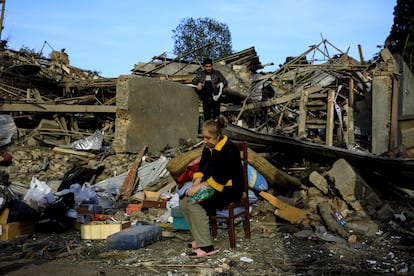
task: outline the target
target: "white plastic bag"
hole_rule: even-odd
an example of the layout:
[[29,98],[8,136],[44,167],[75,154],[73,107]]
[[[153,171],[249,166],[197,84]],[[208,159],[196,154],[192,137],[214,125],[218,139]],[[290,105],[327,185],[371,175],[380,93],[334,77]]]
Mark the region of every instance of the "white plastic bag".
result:
[[39,180],[35,177],[33,176],[31,180],[30,187],[26,193],[23,199],[26,201],[30,201],[37,202],[39,206],[45,206],[52,202],[53,202],[54,199],[53,194],[50,187],[44,182]]
[[71,148],[81,150],[100,150],[102,147],[103,140],[104,134],[100,130],[96,130],[93,134],[83,139],[75,141],[71,144]]
[[74,198],[76,205],[79,205],[83,203],[94,204],[99,204],[99,200],[97,194],[93,189],[92,191],[90,184],[86,181],[82,187],[77,183],[71,185],[70,187],[70,191],[74,193]]

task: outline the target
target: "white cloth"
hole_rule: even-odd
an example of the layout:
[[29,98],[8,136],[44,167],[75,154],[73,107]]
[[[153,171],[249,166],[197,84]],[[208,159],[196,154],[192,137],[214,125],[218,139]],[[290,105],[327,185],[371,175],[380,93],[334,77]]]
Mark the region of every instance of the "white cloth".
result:
[[218,84],[219,92],[218,94],[213,96],[213,100],[216,101],[218,100],[222,93],[224,86],[225,85],[221,82]]

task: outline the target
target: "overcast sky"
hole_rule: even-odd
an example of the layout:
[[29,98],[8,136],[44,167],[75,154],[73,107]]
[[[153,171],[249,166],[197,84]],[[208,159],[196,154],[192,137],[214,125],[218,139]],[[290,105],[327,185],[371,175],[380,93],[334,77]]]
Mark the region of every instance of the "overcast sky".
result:
[[233,0],[188,1],[90,0],[55,1],[47,0],[7,0],[1,39],[8,39],[8,48],[16,50],[26,47],[42,53],[48,57],[51,51],[65,48],[69,56],[71,65],[82,69],[98,71],[103,77],[117,77],[124,74],[129,74],[136,63],[150,61],[153,57],[166,52],[169,57],[175,57],[172,52],[174,46],[173,31],[184,18],[211,18],[227,25],[231,33],[233,50],[240,51],[254,46],[262,64],[273,62],[276,66],[266,67],[264,71],[274,71],[289,56],[296,56],[306,51],[310,45],[318,44],[324,38],[344,52],[348,51],[352,57],[359,59],[357,44],[361,44],[365,60],[371,59],[379,50],[376,45],[383,45],[393,23],[393,12],[397,0],[267,0]]

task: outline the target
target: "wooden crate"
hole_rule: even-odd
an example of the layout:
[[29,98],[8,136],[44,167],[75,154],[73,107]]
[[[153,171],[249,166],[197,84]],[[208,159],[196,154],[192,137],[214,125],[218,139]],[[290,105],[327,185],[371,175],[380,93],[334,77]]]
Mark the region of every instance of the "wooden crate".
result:
[[97,240],[101,239],[105,239],[110,235],[118,232],[131,226],[131,222],[129,221],[117,223],[107,223],[95,221],[86,224],[82,224],[81,227],[81,238],[84,239]]
[[148,191],[144,191],[145,195],[145,198],[146,200],[157,201],[160,199],[160,192]]
[[34,221],[30,221],[14,222],[9,223],[7,222],[10,211],[10,209],[9,208],[5,208],[1,214],[0,217],[0,234],[1,232],[0,239],[3,240],[8,240],[12,239],[17,236],[26,234],[30,234],[33,233],[34,229]]

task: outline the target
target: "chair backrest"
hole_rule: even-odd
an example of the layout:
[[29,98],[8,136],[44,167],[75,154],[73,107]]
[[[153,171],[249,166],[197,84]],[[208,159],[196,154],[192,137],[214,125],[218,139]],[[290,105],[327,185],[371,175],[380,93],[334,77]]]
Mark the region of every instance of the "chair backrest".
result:
[[243,180],[244,190],[245,196],[248,196],[248,146],[247,142],[243,141],[233,141],[233,142],[238,148],[240,152],[243,166]]

